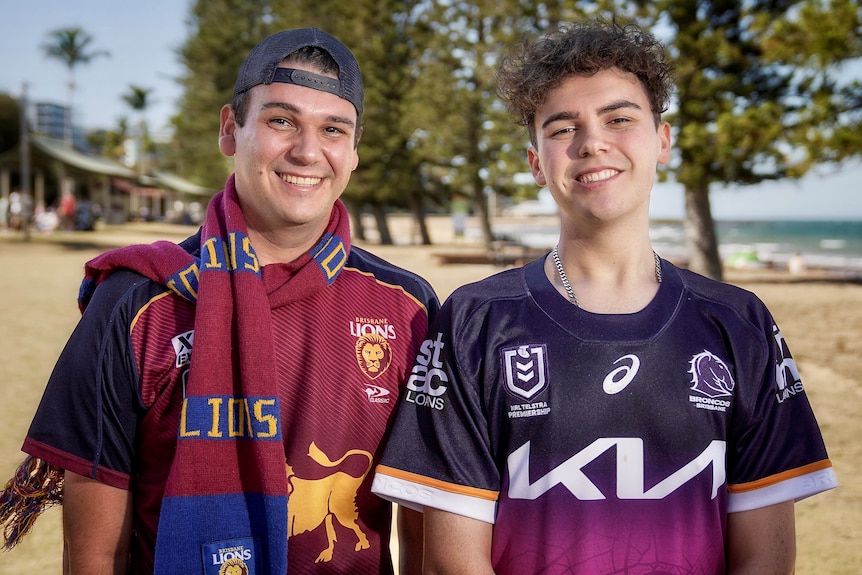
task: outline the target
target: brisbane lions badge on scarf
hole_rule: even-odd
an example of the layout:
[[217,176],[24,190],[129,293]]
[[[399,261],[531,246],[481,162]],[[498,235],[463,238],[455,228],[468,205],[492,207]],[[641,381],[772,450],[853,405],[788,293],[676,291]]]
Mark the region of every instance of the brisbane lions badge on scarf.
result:
[[508,391],[521,398],[529,400],[544,390],[547,386],[547,352],[545,344],[530,344],[502,350],[503,367]]
[[260,572],[256,565],[258,552],[256,543],[253,538],[244,538],[242,539],[224,541],[202,545],[202,555],[205,575],[253,575]]

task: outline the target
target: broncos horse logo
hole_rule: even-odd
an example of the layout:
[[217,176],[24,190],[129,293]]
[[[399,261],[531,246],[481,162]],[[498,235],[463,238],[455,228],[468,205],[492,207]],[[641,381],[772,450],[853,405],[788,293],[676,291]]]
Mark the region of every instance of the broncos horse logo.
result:
[[286,464],[288,484],[288,537],[317,529],[321,524],[325,524],[328,546],[319,555],[315,562],[329,562],[332,558],[337,539],[333,523],[333,519],[354,532],[358,540],[355,546],[356,552],[370,547],[370,543],[358,524],[358,511],[355,500],[360,485],[371,468],[372,453],[356,449],[348,451],[336,461],[331,461],[312,441],[308,454],[319,465],[329,468],[337,467],[348,457],[354,455],[362,455],[368,460],[365,470],[358,478],[338,470],[322,479],[310,480],[297,477],[290,465]]

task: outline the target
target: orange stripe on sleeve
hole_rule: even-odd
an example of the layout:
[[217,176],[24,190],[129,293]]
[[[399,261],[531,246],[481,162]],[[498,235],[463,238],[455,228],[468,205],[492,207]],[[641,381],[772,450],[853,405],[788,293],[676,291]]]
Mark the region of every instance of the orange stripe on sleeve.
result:
[[814,463],[763,478],[752,482],[730,485],[727,486],[730,493],[743,493],[770,486],[781,482],[787,480],[832,467],[831,461],[828,458]]

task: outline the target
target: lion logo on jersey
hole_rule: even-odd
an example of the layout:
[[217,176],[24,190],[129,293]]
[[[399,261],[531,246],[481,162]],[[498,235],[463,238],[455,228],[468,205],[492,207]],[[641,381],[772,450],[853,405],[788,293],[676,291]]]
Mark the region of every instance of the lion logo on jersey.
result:
[[219,575],[248,575],[249,571],[247,565],[240,559],[233,558],[226,561],[221,567],[218,572]]
[[329,562],[332,558],[337,538],[333,519],[337,520],[340,525],[354,532],[358,540],[354,548],[356,552],[370,547],[370,543],[358,524],[358,511],[355,500],[359,488],[372,466],[372,454],[362,450],[354,449],[348,451],[336,461],[331,461],[312,441],[308,453],[309,457],[321,466],[328,468],[336,467],[349,457],[355,455],[360,455],[367,459],[365,471],[357,477],[338,470],[324,478],[313,480],[300,478],[295,475],[292,466],[286,463],[288,486],[288,537],[315,530],[321,525],[325,525],[328,545],[319,555],[315,562]]
[[361,336],[357,339],[355,347],[357,361],[362,372],[368,377],[373,380],[383,374],[388,368],[392,360],[392,354],[390,346],[386,338],[376,333],[370,333]]
[[703,352],[695,355],[691,358],[689,372],[692,376],[692,385],[690,389],[710,398],[715,398],[731,396],[735,386],[734,380],[727,365],[718,357],[708,351],[704,350]]

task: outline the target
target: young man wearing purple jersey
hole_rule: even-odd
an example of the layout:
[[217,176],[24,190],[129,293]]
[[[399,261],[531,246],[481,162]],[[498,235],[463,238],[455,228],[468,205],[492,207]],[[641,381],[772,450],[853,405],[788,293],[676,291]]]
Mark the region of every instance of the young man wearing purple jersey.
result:
[[639,28],[598,21],[561,26],[557,31],[521,45],[500,65],[500,96],[530,134],[529,164],[537,185],[547,186],[559,207],[561,230],[558,246],[546,257],[457,290],[444,304],[417,356],[372,491],[425,513],[425,573],[507,574],[792,574],[795,558],[794,501],[836,486],[834,474],[792,356],[770,313],[752,293],[696,275],[659,258],[650,245],[648,207],[657,167],[671,158],[671,130],[659,115],[668,108],[673,76],[662,45]]
[[[318,29],[286,30],[264,40],[248,55],[237,77],[232,104],[221,109],[220,151],[234,159],[235,171],[209,205],[201,231],[181,244],[163,242],[111,251],[88,263],[80,300],[83,316],[54,370],[23,447],[30,456],[0,498],[0,520],[13,546],[40,507],[62,498],[67,573],[246,575],[393,573],[389,546],[392,505],[370,493],[371,473],[404,382],[439,302],[425,280],[350,245],[349,217],[340,198],[358,161],[357,147],[362,129],[363,85],[356,59],[340,41]],[[421,515],[408,512],[401,549],[402,566],[421,560]]]

